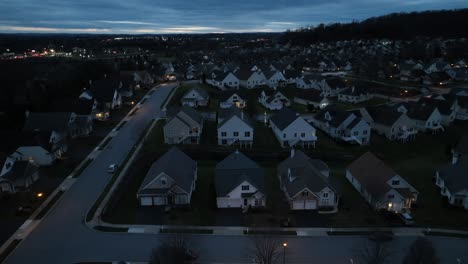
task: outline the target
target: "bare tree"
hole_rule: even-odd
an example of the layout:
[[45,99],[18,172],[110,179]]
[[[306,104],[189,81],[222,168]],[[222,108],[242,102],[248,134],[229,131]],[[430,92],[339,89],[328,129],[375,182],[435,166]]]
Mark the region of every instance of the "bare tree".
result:
[[431,241],[426,238],[422,237],[418,237],[413,243],[410,248],[402,264],[436,264],[441,263],[436,253],[436,251]]
[[190,263],[198,257],[193,254],[190,243],[189,239],[183,235],[177,234],[166,237],[162,240],[160,245],[153,250],[149,260],[149,264],[181,264]]
[[388,246],[388,242],[385,242],[377,240],[373,241],[369,240],[365,242],[363,247],[358,254],[358,258],[361,260],[360,263],[367,264],[384,264],[388,263],[391,257],[395,252],[391,251]]
[[252,236],[253,248],[253,254],[254,262],[260,264],[273,264],[277,263],[281,256],[281,244],[278,239],[271,236]]

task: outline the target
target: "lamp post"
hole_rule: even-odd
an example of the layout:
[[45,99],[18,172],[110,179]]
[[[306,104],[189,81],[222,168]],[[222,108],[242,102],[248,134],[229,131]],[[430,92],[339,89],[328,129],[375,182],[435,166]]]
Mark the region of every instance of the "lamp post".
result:
[[283,243],[283,264],[285,264],[285,258],[287,243]]

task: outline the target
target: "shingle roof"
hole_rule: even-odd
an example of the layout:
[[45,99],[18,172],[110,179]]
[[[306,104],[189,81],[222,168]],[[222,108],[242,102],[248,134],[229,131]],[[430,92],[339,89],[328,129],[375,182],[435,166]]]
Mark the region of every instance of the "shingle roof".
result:
[[374,197],[380,197],[388,192],[391,188],[387,183],[387,181],[397,174],[392,168],[385,164],[382,160],[378,159],[375,155],[370,152],[367,152],[351,163],[347,168],[348,171],[350,171],[354,178],[358,180],[364,189]]
[[256,163],[242,153],[236,151],[228,156],[216,165],[215,174],[215,183],[217,196],[222,197],[226,195],[241,184],[243,181],[247,181],[258,189],[259,192],[265,193],[264,188],[264,170]]
[[405,103],[399,104],[402,105],[408,110],[406,114],[411,118],[413,119],[422,120],[427,120],[437,108],[436,106],[429,104],[413,102],[409,102]]
[[174,106],[168,109],[166,114],[168,121],[173,118],[179,115],[180,112],[182,112],[191,118],[191,119],[199,124],[202,124],[203,122],[203,118],[201,114],[197,111],[190,107],[186,106]]
[[325,98],[321,95],[321,91],[314,89],[305,89],[303,90],[297,91],[295,97],[298,98],[308,100],[314,102],[320,102]]
[[280,110],[281,111],[270,118],[270,121],[274,123],[276,127],[280,129],[280,130],[284,130],[287,127],[299,117],[296,113],[289,109],[289,108],[284,107]]
[[233,117],[236,116],[243,121],[249,126],[253,128],[255,123],[248,114],[249,113],[242,112],[244,111],[240,109],[235,106],[232,106],[229,108],[222,109],[224,108],[219,109],[219,118],[223,120],[218,124],[218,128],[222,126]]
[[367,111],[370,115],[375,123],[381,124],[389,126],[392,126],[403,114],[392,108],[384,106],[379,106],[375,107],[367,107],[366,109]]
[[206,90],[199,86],[196,86],[194,87],[187,92],[183,97],[184,97],[188,94],[192,92],[192,90],[196,91],[200,96],[206,100],[209,98],[209,95],[207,91]]
[[444,166],[438,170],[440,176],[444,181],[445,186],[452,194],[464,190],[468,190],[468,156],[461,156],[456,164],[449,163]]
[[222,91],[220,94],[220,101],[225,101],[231,97],[232,95],[236,94],[244,100],[248,99],[247,98],[247,95],[245,91],[241,90],[230,90],[226,91]]
[[158,176],[162,173],[166,174],[173,179],[180,188],[186,192],[190,192],[192,183],[194,179],[194,172],[198,164],[183,152],[176,147],[172,147],[170,150],[163,155],[155,162],[154,162],[143,181],[141,186],[137,194],[152,194],[159,191],[159,189],[143,189],[150,183]]
[[33,130],[52,131],[54,130],[59,131],[63,131],[68,129],[70,120],[72,113],[70,112],[52,112],[44,113],[30,112],[27,116],[23,130]]
[[[319,121],[323,122],[327,122],[333,127],[337,127],[341,125],[349,116],[353,114],[352,112],[346,111],[345,111],[331,107],[327,107],[319,111],[315,117],[314,118]],[[327,112],[331,115],[331,120],[327,120],[325,117]]]
[[[333,189],[329,183],[328,178],[321,171],[329,171],[328,165],[319,160],[314,160],[309,157],[300,150],[296,150],[293,158],[289,157],[278,165],[277,169],[280,176],[282,184],[285,186],[290,197],[294,196],[299,192],[306,188],[313,192],[319,192],[326,187]],[[292,183],[289,179],[288,174],[288,170],[290,170],[293,178]]]

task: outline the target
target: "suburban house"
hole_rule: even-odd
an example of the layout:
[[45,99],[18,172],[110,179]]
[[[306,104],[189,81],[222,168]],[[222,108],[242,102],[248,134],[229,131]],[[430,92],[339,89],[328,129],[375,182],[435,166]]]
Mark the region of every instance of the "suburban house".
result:
[[321,91],[314,89],[307,89],[305,90],[297,91],[293,101],[298,104],[309,106],[310,105],[317,109],[322,109],[326,107],[330,104],[330,100],[322,95]]
[[137,193],[137,198],[141,206],[157,206],[161,205],[168,206],[190,206],[191,198],[193,191],[195,190],[197,177],[197,162],[192,159],[176,147],[172,147],[169,151],[162,155],[157,161],[153,163],[142,183]]
[[63,154],[67,151],[68,147],[66,138],[61,138],[59,133],[58,135],[52,131],[23,131],[21,134],[21,140],[18,145],[20,146],[16,150],[11,156],[17,160],[27,160],[32,161],[39,166],[43,166],[52,165],[56,160],[61,158]]
[[397,106],[397,110],[402,113],[405,113],[410,119],[414,121],[416,127],[419,131],[426,132],[430,131],[434,134],[441,130],[444,130],[443,126],[441,125],[442,117],[437,107],[427,104],[423,103],[411,102],[406,103],[402,103]]
[[235,151],[216,165],[215,172],[215,184],[218,208],[239,208],[262,207],[266,206],[266,195],[264,183],[265,172],[259,165],[239,151]]
[[219,107],[222,108],[229,108],[233,106],[235,106],[239,108],[244,108],[248,105],[246,105],[247,96],[242,92],[238,90],[234,91],[226,91],[222,93],[221,92]]
[[91,82],[91,91],[94,99],[96,99],[98,103],[97,108],[96,119],[103,121],[108,119],[110,114],[110,110],[121,107],[122,103],[122,97],[119,91],[123,84],[119,81],[111,79],[102,79]]
[[370,143],[371,132],[371,128],[369,124],[355,112],[329,108],[325,108],[315,115],[312,121],[315,127],[321,130],[334,139],[350,143],[355,143],[361,145],[366,145]]
[[276,88],[281,85],[286,83],[286,80],[283,74],[279,71],[266,71],[262,73],[264,73],[266,80],[266,84],[271,88]]
[[186,93],[185,93],[181,99],[181,104],[184,106],[195,107],[195,108],[199,106],[207,106],[209,102],[210,97],[206,90],[201,87],[198,87],[198,86],[191,89]]
[[301,151],[292,149],[289,157],[278,165],[277,170],[280,185],[289,203],[292,210],[314,210],[323,207],[330,207],[337,208],[338,204],[338,194],[329,182],[329,168],[323,161],[316,159],[312,159]]
[[203,118],[200,113],[193,109],[187,106],[179,107],[169,108],[166,115],[167,119],[163,129],[164,133],[164,140],[166,144],[199,144],[201,135],[203,130]]
[[459,106],[458,108],[458,103],[456,98],[454,97],[445,96],[442,101],[441,99],[429,98],[422,97],[419,101],[420,104],[425,104],[430,105],[437,108],[440,113],[441,117],[441,121],[442,125],[446,126],[450,126],[456,118],[456,116]]
[[268,91],[263,90],[260,95],[258,99],[259,103],[261,104],[266,108],[270,110],[279,110],[283,108],[285,106],[289,106],[290,102],[288,98],[279,91],[275,90],[266,90]]
[[317,85],[322,92],[322,94],[326,97],[336,97],[340,93],[346,89],[348,88],[348,84],[342,79],[338,77],[333,77],[331,78],[326,78],[321,80],[317,82]]
[[266,83],[266,78],[262,71],[252,71],[243,69],[239,69],[235,74],[239,78],[239,82],[240,86],[246,88],[251,89],[261,85],[265,85]]
[[[299,78],[296,81],[296,87],[302,89],[309,89],[314,88],[319,89],[317,82],[317,81],[314,77],[310,76],[303,76],[305,77]],[[321,76],[320,78],[322,78]]]
[[419,192],[406,181],[391,168],[373,154],[371,152],[367,152],[350,164],[346,170],[346,177],[353,186],[374,209],[386,209],[392,211],[399,212],[404,209],[406,210],[411,208],[412,204],[416,203]]
[[364,108],[360,109],[360,113],[362,117],[369,123],[373,131],[374,131],[379,135],[384,135],[387,139],[405,142],[414,140],[418,131],[415,124],[413,120],[411,119],[404,113],[399,112],[395,109],[391,107],[385,106],[378,106],[376,107],[372,107]]
[[280,112],[272,116],[269,121],[270,126],[277,139],[280,143],[282,147],[290,147],[299,145],[305,147],[305,146],[309,147],[311,146],[315,147],[315,142],[317,141],[316,130],[313,126],[308,123],[305,119],[298,114],[287,108],[283,108]]
[[17,161],[14,161],[13,164],[7,162],[4,167],[5,171],[0,177],[0,192],[15,193],[18,191],[26,190],[35,182],[39,179],[38,168],[40,168],[31,161],[27,160],[21,160]]
[[458,157],[454,157],[451,163],[445,165],[438,169],[435,174],[435,181],[436,185],[441,189],[440,191],[441,195],[447,197],[448,203],[454,206],[461,207],[468,210],[468,155],[465,154]]
[[299,71],[293,70],[284,70],[283,73],[285,79],[287,84],[296,84],[297,87],[297,81],[301,79],[302,75]]
[[223,90],[235,89],[239,89],[240,81],[239,79],[234,73],[230,72],[215,72],[217,73],[212,73],[211,79],[207,79],[207,83],[220,89]]
[[130,98],[134,96],[135,92],[136,85],[137,85],[135,81],[134,82],[134,77],[131,75],[127,75],[123,74],[125,75],[119,75],[114,77],[116,80],[121,82],[120,89],[118,90],[119,94],[123,97]]
[[218,145],[228,146],[237,145],[241,147],[245,146],[245,147],[249,146],[252,147],[254,134],[254,127],[255,123],[243,110],[233,106],[230,108],[220,108],[218,115],[218,120],[217,131]]
[[342,102],[351,103],[361,103],[369,100],[373,97],[372,96],[366,89],[364,89],[357,87],[353,86],[350,88],[348,88],[342,91],[338,94],[338,101]]

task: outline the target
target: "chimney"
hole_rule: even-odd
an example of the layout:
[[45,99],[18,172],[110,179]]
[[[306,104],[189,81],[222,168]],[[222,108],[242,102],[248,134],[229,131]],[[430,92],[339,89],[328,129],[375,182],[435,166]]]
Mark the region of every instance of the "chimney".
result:
[[295,152],[294,146],[293,148],[292,146],[290,153],[290,157],[291,159],[294,158]]

